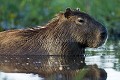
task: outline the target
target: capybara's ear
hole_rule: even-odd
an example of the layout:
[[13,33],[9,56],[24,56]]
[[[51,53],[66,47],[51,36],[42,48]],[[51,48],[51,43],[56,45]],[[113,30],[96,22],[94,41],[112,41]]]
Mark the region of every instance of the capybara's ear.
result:
[[67,8],[64,14],[65,17],[68,18],[72,15],[72,10],[69,8]]
[[76,8],[77,11],[80,11],[80,8]]

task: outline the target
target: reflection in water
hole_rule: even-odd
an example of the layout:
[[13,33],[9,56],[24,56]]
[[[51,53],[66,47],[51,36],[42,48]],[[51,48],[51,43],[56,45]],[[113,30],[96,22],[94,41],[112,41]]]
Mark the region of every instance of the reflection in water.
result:
[[105,55],[103,56],[102,54],[102,56],[98,54],[94,55],[96,56],[90,56],[86,57],[86,61],[87,65],[93,64],[97,64],[99,67],[104,68],[114,68],[116,63],[117,65],[119,60],[119,59],[115,57],[117,56],[113,55]]
[[[5,72],[7,72],[7,73],[0,73],[0,80],[40,80],[44,78],[44,79],[51,80],[89,80],[97,80],[94,78],[99,78],[99,77],[99,75],[102,79],[103,80],[105,80],[106,76],[106,74],[104,70],[105,69],[106,70],[107,74],[107,80],[119,80],[120,72],[120,41],[116,43],[114,42],[110,42],[108,45],[107,49],[104,50],[99,48],[92,50],[89,49],[88,52],[86,51],[87,56],[84,59],[84,56],[73,56],[75,57],[67,56],[27,56],[29,55],[23,56],[0,56],[0,71]],[[15,79],[12,77],[17,77],[20,79]],[[31,74],[24,74],[26,73],[33,73]],[[89,75],[92,73],[94,75]],[[93,65],[93,64],[97,64],[98,65]],[[99,69],[101,68],[105,68],[103,69]],[[9,72],[13,74],[10,74],[8,72]],[[12,73],[17,73],[18,74],[15,74]],[[99,68],[96,67],[98,66]],[[34,76],[33,74],[34,72]],[[37,76],[36,74],[37,72]],[[25,77],[26,75],[26,79]],[[100,75],[101,74],[101,76]]]
[[[98,49],[96,51],[90,50],[92,51],[87,53],[90,54],[92,54],[92,56],[90,56],[86,57],[86,62],[85,60],[86,64],[87,65],[94,64],[94,63],[98,65],[100,67],[105,69],[107,73],[107,80],[120,80],[120,41],[109,41],[109,44],[108,42],[105,48],[107,48],[105,50],[101,49],[96,48]],[[89,49],[88,51],[90,51]]]
[[97,67],[97,65],[86,65],[85,61],[85,57],[83,56],[37,56],[33,55],[19,56],[5,56],[7,55],[3,56],[4,55],[0,56],[0,70],[4,72],[17,73],[32,73],[37,74],[35,73],[39,74],[39,76],[45,79],[50,80],[106,80],[107,74],[105,70]]

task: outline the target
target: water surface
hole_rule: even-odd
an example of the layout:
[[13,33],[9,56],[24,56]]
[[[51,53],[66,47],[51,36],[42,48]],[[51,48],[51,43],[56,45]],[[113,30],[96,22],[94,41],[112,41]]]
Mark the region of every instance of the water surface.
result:
[[[98,75],[97,71],[101,70],[103,71],[102,75],[103,73],[102,79],[104,80],[106,75],[105,72],[107,72],[107,80],[119,80],[120,72],[120,50],[119,52],[120,47],[120,43],[118,40],[116,44],[115,42],[114,44],[111,42],[104,47],[106,48],[91,49],[87,49],[86,52],[86,56],[33,56],[35,55],[30,56],[26,55],[27,56],[0,56],[0,72],[1,70],[0,76],[0,80],[45,80],[43,79],[52,80],[73,80],[84,79],[84,80],[89,78],[89,80],[95,80],[99,77],[96,75]],[[94,73],[91,73],[92,72]],[[94,75],[91,75],[92,74]]]

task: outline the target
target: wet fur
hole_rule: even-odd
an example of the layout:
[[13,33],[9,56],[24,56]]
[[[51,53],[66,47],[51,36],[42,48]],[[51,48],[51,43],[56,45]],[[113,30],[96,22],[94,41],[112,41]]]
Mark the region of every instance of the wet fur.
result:
[[[11,30],[0,32],[0,54],[9,55],[39,55],[37,54],[44,55],[72,55],[72,54],[76,55],[80,54],[84,54],[85,48],[86,46],[87,48],[86,43],[89,43],[90,45],[94,45],[93,44],[86,41],[87,37],[81,34],[86,33],[81,31],[76,26],[80,25],[78,24],[76,25],[74,21],[77,17],[75,15],[79,15],[80,12],[78,11],[74,11],[74,15],[71,15],[69,15],[69,19],[63,15],[65,15],[64,13],[60,13],[53,19],[47,24],[41,28],[40,27],[36,28],[33,28],[21,30]],[[89,18],[87,14],[81,15],[87,17]],[[100,42],[100,41],[99,37],[96,41]],[[89,40],[92,42],[94,41],[94,40]],[[92,38],[95,39],[96,37],[95,35],[95,38],[94,37]],[[89,19],[92,21],[92,18]],[[98,26],[101,26],[99,23]],[[96,33],[94,34],[98,34],[100,33]],[[96,42],[95,45],[96,46],[97,46]],[[95,30],[94,28],[93,30]],[[92,36],[94,35],[90,35]],[[96,22],[95,23],[96,25]],[[74,33],[75,32],[77,33]],[[78,34],[80,35],[77,35]]]

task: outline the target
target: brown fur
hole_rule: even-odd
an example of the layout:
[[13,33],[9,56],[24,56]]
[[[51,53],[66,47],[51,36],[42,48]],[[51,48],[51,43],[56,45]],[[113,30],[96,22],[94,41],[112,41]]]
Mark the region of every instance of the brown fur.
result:
[[[71,10],[68,8],[64,13],[60,13],[52,20],[46,25],[42,28],[35,28],[20,30],[10,30],[2,32],[0,32],[0,54],[9,55],[39,55],[37,54],[44,55],[61,55],[70,54],[68,55],[75,54],[80,54],[84,53],[85,47],[97,47],[101,45],[105,42],[107,36],[107,32],[104,26],[98,22],[96,21],[87,14],[79,11],[77,10]],[[79,19],[84,20],[80,22],[79,23]],[[103,33],[105,34],[100,34]],[[102,39],[101,37],[102,35]]]

